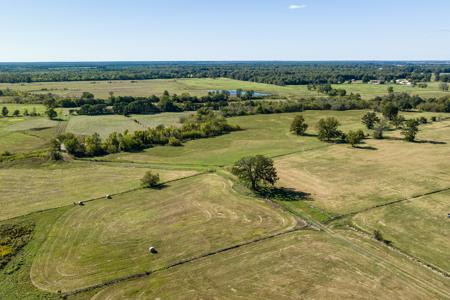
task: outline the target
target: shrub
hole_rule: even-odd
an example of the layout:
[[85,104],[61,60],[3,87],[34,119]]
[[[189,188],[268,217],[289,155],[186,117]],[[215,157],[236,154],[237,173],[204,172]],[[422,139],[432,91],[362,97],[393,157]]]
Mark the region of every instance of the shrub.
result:
[[362,118],[362,122],[365,126],[366,124],[367,129],[373,129],[374,125],[378,122],[380,121],[380,120],[375,112],[367,112]]
[[168,141],[168,144],[171,146],[182,146],[182,142],[178,139],[174,137],[170,137]]
[[155,187],[159,184],[160,180],[160,178],[159,174],[155,174],[151,171],[147,171],[141,181],[144,187],[150,188],[154,188]]
[[419,118],[419,122],[422,124],[427,124],[428,122],[427,118],[422,116],[422,117]]
[[362,130],[358,130],[356,131],[349,131],[347,134],[345,139],[347,143],[351,144],[353,146],[351,147],[355,147],[358,143],[359,145],[365,137],[365,135],[363,131]]
[[63,159],[63,157],[60,151],[58,151],[52,150],[48,152],[48,159],[54,161],[59,161]]
[[402,135],[404,135],[404,139],[407,141],[412,142],[414,141],[417,134],[419,130],[418,128],[419,124],[419,121],[414,119],[410,119],[405,122],[405,126],[402,130]]

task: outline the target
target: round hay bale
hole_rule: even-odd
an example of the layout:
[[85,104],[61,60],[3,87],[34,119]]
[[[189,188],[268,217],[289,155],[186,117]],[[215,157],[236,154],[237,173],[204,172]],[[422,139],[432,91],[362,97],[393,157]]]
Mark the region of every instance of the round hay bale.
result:
[[159,252],[155,249],[157,248],[151,247],[150,246],[148,250],[150,254],[156,254]]

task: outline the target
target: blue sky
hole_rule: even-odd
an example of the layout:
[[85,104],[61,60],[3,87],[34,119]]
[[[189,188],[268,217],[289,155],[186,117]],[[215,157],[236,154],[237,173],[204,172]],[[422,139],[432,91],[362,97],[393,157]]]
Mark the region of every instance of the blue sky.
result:
[[82,61],[139,60],[426,60],[450,60],[450,0],[417,1],[413,0],[380,0],[376,1],[352,0],[180,0],[0,0],[1,15],[0,20],[0,61]]

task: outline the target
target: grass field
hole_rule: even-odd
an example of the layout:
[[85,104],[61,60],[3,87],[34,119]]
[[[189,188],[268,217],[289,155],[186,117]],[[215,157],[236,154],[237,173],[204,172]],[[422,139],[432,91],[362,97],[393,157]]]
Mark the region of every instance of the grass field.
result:
[[395,93],[409,93],[414,95],[418,95],[425,98],[440,97],[446,95],[450,95],[450,92],[443,92],[439,87],[439,82],[429,82],[427,88],[422,88],[395,84],[377,85],[357,83],[355,84],[342,84],[332,86],[335,88],[339,88],[347,90],[348,93],[357,93],[361,95],[365,99],[369,99],[373,98],[378,95],[383,95],[387,94],[388,87],[393,87]]
[[[79,162],[40,166],[33,165],[10,168],[0,168],[0,202],[2,206],[0,213],[0,220],[15,217],[36,211],[70,204],[82,200],[86,200],[99,197],[103,197],[107,194],[112,194],[139,187],[141,178],[149,168],[142,166],[111,166],[102,164]],[[181,171],[171,170],[154,170],[160,174],[162,180],[166,181],[194,174],[194,171],[185,170]]]
[[[358,254],[351,244],[322,233],[308,231],[291,234],[204,259],[193,264],[188,264],[155,274],[145,278],[126,282],[102,290],[93,295],[92,300],[111,299],[291,299],[438,299],[449,295],[450,290],[443,279],[438,277],[429,270],[423,269],[403,258],[391,253],[353,235],[349,236],[350,241],[361,245],[363,252]],[[392,265],[401,264],[407,273],[398,272]],[[411,275],[419,279],[419,283],[412,280]]]
[[[68,82],[58,82],[24,83],[12,84],[0,83],[0,89],[8,88],[36,93],[52,93],[64,96],[79,96],[85,91],[91,92],[98,97],[105,99],[109,97],[109,93],[113,91],[116,96],[149,96],[154,94],[160,95],[166,90],[172,93],[180,94],[187,93],[198,96],[206,95],[211,90],[233,90],[237,89],[252,90],[259,92],[270,94],[275,97],[282,97],[295,98],[314,96],[323,96],[314,91],[309,91],[306,85],[280,86],[235,80],[223,78],[213,79],[206,78],[202,79],[180,79],[158,80],[122,81]],[[387,94],[387,89],[389,85],[374,85],[368,84],[356,83],[354,84],[348,84],[336,85],[333,87],[346,89],[348,92],[359,93],[366,99],[370,99],[378,96]],[[426,97],[435,97],[450,94],[442,92],[439,88],[439,83],[428,83],[427,89],[397,85],[393,85],[396,92],[408,92],[412,94],[417,94]]]
[[69,132],[80,135],[90,135],[94,133],[99,133],[102,137],[106,137],[113,132],[119,132],[121,133],[128,129],[131,132],[139,130],[144,130],[149,127],[155,127],[159,125],[163,125],[167,126],[179,124],[180,118],[191,114],[190,112],[184,112],[182,113],[164,113],[153,115],[134,115],[127,117],[119,115],[93,116],[74,116],[70,118],[66,131]]
[[5,151],[14,152],[21,152],[25,151],[38,150],[46,147],[51,139],[53,137],[58,133],[58,126],[62,125],[60,122],[52,121],[39,117],[28,117],[30,118],[21,117],[15,118],[9,117],[7,118],[0,118],[0,153]]
[[[315,205],[329,212],[337,214],[343,214],[367,208],[378,204],[405,198],[440,189],[450,187],[450,161],[446,158],[450,157],[449,139],[450,135],[449,121],[422,126],[423,131],[418,135],[418,140],[423,142],[411,144],[400,140],[368,140],[366,147],[373,147],[365,149],[353,149],[346,145],[333,145],[313,151],[291,155],[277,159],[276,164],[279,171],[280,185],[311,194]],[[441,133],[436,137],[437,131]]]
[[[230,183],[216,175],[203,175],[173,183],[160,191],[142,190],[125,194],[112,200],[103,200],[69,210],[54,225],[49,238],[41,249],[32,267],[31,276],[33,283],[42,289],[54,292],[58,290],[66,291],[104,282],[119,277],[164,267],[180,260],[207,253],[227,246],[291,228],[296,225],[295,219],[260,202],[240,196],[232,191]],[[156,247],[159,253],[153,256],[148,253],[148,246]]]
[[383,235],[385,239],[392,241],[394,245],[402,249],[408,253],[420,258],[450,273],[450,261],[449,259],[450,247],[449,239],[450,235],[450,221],[447,217],[447,213],[450,212],[450,191],[430,195],[382,208],[377,209],[356,215],[353,219],[356,224],[367,231],[379,230]]
[[[343,226],[351,222],[371,234],[376,228],[402,252],[450,272],[449,222],[446,215],[450,210],[450,191],[445,191],[425,196],[421,194],[450,188],[450,119],[421,125],[416,144],[402,141],[399,131],[388,131],[384,140],[367,139],[359,150],[344,144],[323,143],[317,139],[315,125],[320,118],[335,116],[340,122],[342,130],[361,129],[368,133],[361,123],[361,117],[366,111],[350,111],[308,111],[301,113],[309,125],[308,136],[296,136],[289,132],[290,123],[298,113],[263,115],[228,118],[230,123],[240,125],[244,130],[217,137],[186,142],[183,147],[156,147],[135,153],[121,153],[103,157],[54,163],[31,160],[0,165],[0,224],[32,223],[36,226],[31,241],[0,272],[0,299],[58,299],[57,291],[67,292],[135,274],[158,270],[148,276],[114,283],[69,297],[75,299],[294,299],[352,298],[363,299],[450,299],[449,279],[374,240]],[[97,132],[104,136],[113,131],[140,130],[161,124],[178,125],[181,113],[131,116],[71,116],[68,121],[56,122],[41,118],[0,118],[0,148],[12,152],[45,149],[52,136],[65,131],[83,135]],[[280,178],[278,186],[310,194],[308,200],[286,201],[277,198],[274,203],[257,198],[240,184],[234,185],[228,167],[242,157],[261,153],[273,158]],[[139,189],[141,178],[148,169],[159,173],[166,185],[159,189]],[[262,240],[254,240],[293,229],[300,218],[306,218],[313,226]],[[400,113],[408,118],[450,115],[435,113]],[[148,253],[148,246],[155,246],[160,253],[152,256]],[[80,207],[71,203],[96,198]],[[329,224],[330,218],[342,214],[346,216]],[[194,258],[190,262],[171,267],[174,263]],[[221,249],[227,249],[213,255],[204,256]],[[197,174],[208,169],[212,174]],[[105,199],[105,194],[113,194],[112,199]]]
[[[118,160],[127,160],[157,163],[219,165],[230,165],[244,156],[259,154],[274,156],[321,147],[327,147],[328,145],[319,141],[316,137],[297,137],[289,132],[290,124],[297,113],[286,113],[288,114],[261,115],[229,118],[229,122],[241,126],[244,130],[218,137],[187,142],[183,147],[156,147],[137,153],[122,153],[105,157],[105,159]],[[303,114],[312,127],[320,118],[330,116],[337,116],[341,121],[344,129],[357,128],[361,127],[360,120],[363,111],[332,112],[326,111],[308,111]],[[314,127],[309,131],[314,132]]]
[[23,104],[5,103],[1,103],[0,101],[0,106],[1,108],[5,107],[9,110],[9,115],[11,116],[15,110],[19,110],[21,115],[23,114],[25,109],[30,113],[35,109],[35,111],[39,114],[43,114],[45,111],[45,106],[41,104]]

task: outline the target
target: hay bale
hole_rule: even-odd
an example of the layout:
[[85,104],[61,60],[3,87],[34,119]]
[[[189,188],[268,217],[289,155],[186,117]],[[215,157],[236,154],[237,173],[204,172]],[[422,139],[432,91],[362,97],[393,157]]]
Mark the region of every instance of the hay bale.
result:
[[84,206],[85,205],[83,201],[79,201],[78,204],[80,206]]
[[151,247],[150,246],[148,250],[150,254],[156,254],[159,252],[155,249],[157,248]]
[[108,194],[106,195],[106,199],[112,199],[112,196]]

